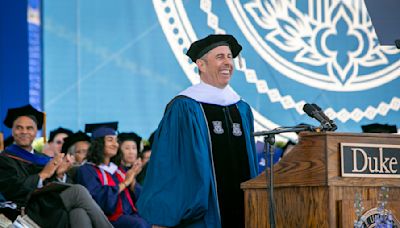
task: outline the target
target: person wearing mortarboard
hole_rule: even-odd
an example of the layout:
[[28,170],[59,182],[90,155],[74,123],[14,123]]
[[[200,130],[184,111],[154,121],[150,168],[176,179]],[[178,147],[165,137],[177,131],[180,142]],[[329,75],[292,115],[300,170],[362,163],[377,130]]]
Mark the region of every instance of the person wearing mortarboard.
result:
[[62,146],[61,153],[65,154],[65,157],[72,157],[71,161],[73,161],[72,166],[68,169],[67,174],[68,180],[71,180],[72,183],[76,183],[76,175],[78,168],[86,162],[87,152],[88,154],[88,149],[90,145],[90,137],[85,133],[81,131],[77,131],[79,132],[74,133],[66,138],[65,137],[64,142]]
[[244,196],[239,184],[257,175],[257,160],[254,139],[251,135],[253,131],[253,118],[250,106],[230,87],[229,82],[232,76],[234,66],[233,59],[239,55],[242,47],[232,35],[210,35],[192,43],[186,54],[197,65],[200,76],[200,83],[192,86],[182,92],[167,105],[164,115],[155,134],[151,158],[149,162],[141,196],[138,201],[138,207],[143,217],[152,224],[163,227],[244,227]]
[[42,128],[44,114],[29,105],[8,110],[4,123],[8,127],[12,129],[12,135],[14,139],[14,143],[6,148],[0,155],[0,191],[5,197],[8,200],[14,201],[19,207],[25,207],[25,211],[29,217],[41,227],[111,227],[111,225],[101,210],[93,200],[86,189],[79,185],[57,185],[62,188],[54,189],[48,187],[55,181],[61,181],[57,178],[66,174],[59,171],[63,163],[64,154],[59,154],[52,158],[42,154],[37,153],[32,147],[32,143],[37,133],[37,130]]
[[73,156],[75,161],[74,165],[80,165],[85,164],[88,151],[88,149],[90,145],[90,137],[85,133],[81,131],[79,131],[65,138],[62,147],[61,152],[65,154],[69,154]]
[[77,174],[77,182],[85,186],[106,215],[114,227],[129,227],[146,228],[150,226],[139,214],[135,204],[135,170],[132,168],[126,171],[120,167],[121,155],[117,135],[117,130],[118,122],[108,122],[110,123],[87,124],[84,131],[91,133],[92,140],[90,145],[86,163],[79,167]]
[[141,158],[139,157],[139,153],[142,149],[143,145],[142,142],[142,138],[137,134],[133,132],[118,133],[118,139],[120,147],[121,155],[121,162],[120,167],[126,171],[130,169],[134,169],[134,178],[132,184],[130,184],[134,186],[134,201],[136,202],[140,195],[142,189],[141,185],[137,180],[137,176],[142,170],[143,164]]
[[52,158],[55,154],[61,153],[62,146],[64,142],[64,139],[72,135],[74,133],[70,130],[62,127],[58,127],[60,128],[55,129],[50,132],[50,134],[48,142],[48,149],[43,152]]
[[120,147],[122,154],[121,161],[121,165],[125,167],[126,168],[131,168],[132,165],[139,160],[141,160],[139,157],[139,151],[140,153],[142,146],[143,148],[142,142],[142,138],[137,134],[133,132],[125,132],[123,133],[119,133],[118,135],[118,139]]

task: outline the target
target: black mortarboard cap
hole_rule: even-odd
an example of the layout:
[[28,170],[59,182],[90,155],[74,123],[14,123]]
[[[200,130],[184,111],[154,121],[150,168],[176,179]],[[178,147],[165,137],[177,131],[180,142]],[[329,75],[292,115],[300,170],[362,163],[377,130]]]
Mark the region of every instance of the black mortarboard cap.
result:
[[137,134],[133,132],[128,132],[130,133],[119,133],[118,136],[119,142],[121,142],[121,143],[125,141],[132,141],[136,142],[137,147],[140,148],[142,137],[141,137]]
[[8,109],[8,111],[3,123],[6,126],[12,129],[13,123],[18,117],[23,116],[32,116],[36,119],[32,119],[37,123],[37,128],[40,129],[42,128],[44,118],[44,114],[33,107],[29,104],[21,107]]
[[92,138],[96,138],[103,137],[107,135],[116,135],[116,132],[118,128],[118,122],[106,122],[104,123],[100,123],[86,124],[85,127],[85,132],[90,133],[92,133]]
[[67,135],[68,136],[72,135],[74,133],[70,130],[65,128],[60,127],[50,132],[49,140],[47,141],[51,142],[53,141],[57,134],[63,133]]
[[361,126],[363,132],[366,133],[397,133],[397,129],[396,125],[381,124],[377,123],[372,123],[374,124],[365,125]]
[[400,28],[399,30],[400,15],[399,11],[400,7],[400,0],[364,0],[367,7],[369,16],[371,17],[371,20],[378,38],[380,45],[396,45],[400,50]]
[[66,138],[65,137],[64,142],[62,146],[62,153],[67,153],[69,148],[77,142],[84,141],[90,142],[90,137],[85,133],[81,131],[77,131],[79,132],[74,133]]
[[239,54],[242,49],[242,47],[238,42],[232,35],[213,34],[201,39],[196,41],[192,43],[186,54],[194,62],[208,52],[213,49],[219,46],[223,46],[224,45],[229,46],[232,53],[233,58],[234,58]]

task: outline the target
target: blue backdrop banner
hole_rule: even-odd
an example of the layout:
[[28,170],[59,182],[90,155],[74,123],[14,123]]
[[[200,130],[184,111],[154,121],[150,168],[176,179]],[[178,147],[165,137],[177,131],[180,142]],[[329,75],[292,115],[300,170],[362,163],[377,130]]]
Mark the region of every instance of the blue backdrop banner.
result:
[[236,71],[231,82],[232,87],[253,107],[257,130],[274,128],[280,126],[291,126],[301,123],[319,124],[304,113],[302,108],[305,103],[316,103],[335,121],[342,132],[361,132],[361,125],[374,122],[395,124],[399,123],[400,93],[400,51],[393,46],[380,46],[363,0],[288,0],[284,1],[272,0],[237,0],[215,1],[207,0],[193,1],[171,0],[136,1],[131,0],[109,1],[76,1],[44,1],[44,107],[48,116],[48,129],[64,126],[75,130],[82,129],[85,123],[120,120],[120,131],[135,131],[146,137],[157,127],[167,102],[188,86],[199,81],[196,66],[184,54],[192,42],[211,33],[233,34],[243,46],[241,56],[235,60]]

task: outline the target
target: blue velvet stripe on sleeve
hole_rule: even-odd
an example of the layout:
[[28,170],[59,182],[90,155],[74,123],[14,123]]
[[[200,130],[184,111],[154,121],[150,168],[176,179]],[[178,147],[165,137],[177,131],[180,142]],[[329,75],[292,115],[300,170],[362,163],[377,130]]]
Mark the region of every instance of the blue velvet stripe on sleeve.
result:
[[212,170],[209,153],[209,138],[206,124],[201,107],[198,103],[191,99],[187,98],[180,98],[175,100],[165,114],[156,132],[151,157],[142,192],[137,204],[140,215],[152,224],[167,226],[169,227],[184,223],[193,223],[190,227],[204,227],[207,223],[214,227],[219,227],[219,220],[216,207],[215,188],[213,181]]

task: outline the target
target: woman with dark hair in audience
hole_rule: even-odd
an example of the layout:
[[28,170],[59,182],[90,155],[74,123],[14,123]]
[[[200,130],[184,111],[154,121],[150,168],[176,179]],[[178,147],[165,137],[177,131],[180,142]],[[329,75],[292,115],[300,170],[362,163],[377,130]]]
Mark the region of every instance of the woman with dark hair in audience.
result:
[[142,162],[140,157],[138,156],[142,146],[141,142],[142,138],[134,132],[128,133],[118,133],[118,137],[121,153],[121,168],[127,171],[131,169],[135,169],[134,173],[135,177],[131,185],[134,186],[133,192],[135,193],[135,197],[134,201],[136,202],[141,192],[142,187],[137,181],[137,175],[141,172],[142,168]]
[[119,133],[118,136],[119,143],[121,152],[122,152],[121,156],[121,164],[125,169],[129,169],[130,168],[135,164],[141,163],[141,159],[139,156],[140,150],[141,152],[142,145],[141,141],[142,139],[140,136],[133,132],[129,132],[131,133]]
[[86,131],[92,132],[92,142],[88,152],[87,163],[80,167],[77,174],[77,181],[88,189],[94,199],[103,210],[114,227],[129,227],[146,228],[150,226],[138,213],[135,203],[135,197],[134,193],[135,183],[134,179],[136,170],[132,168],[126,171],[120,167],[121,153],[119,150],[119,145],[116,133],[117,123],[109,123],[106,125],[99,124],[93,125],[87,125]]

